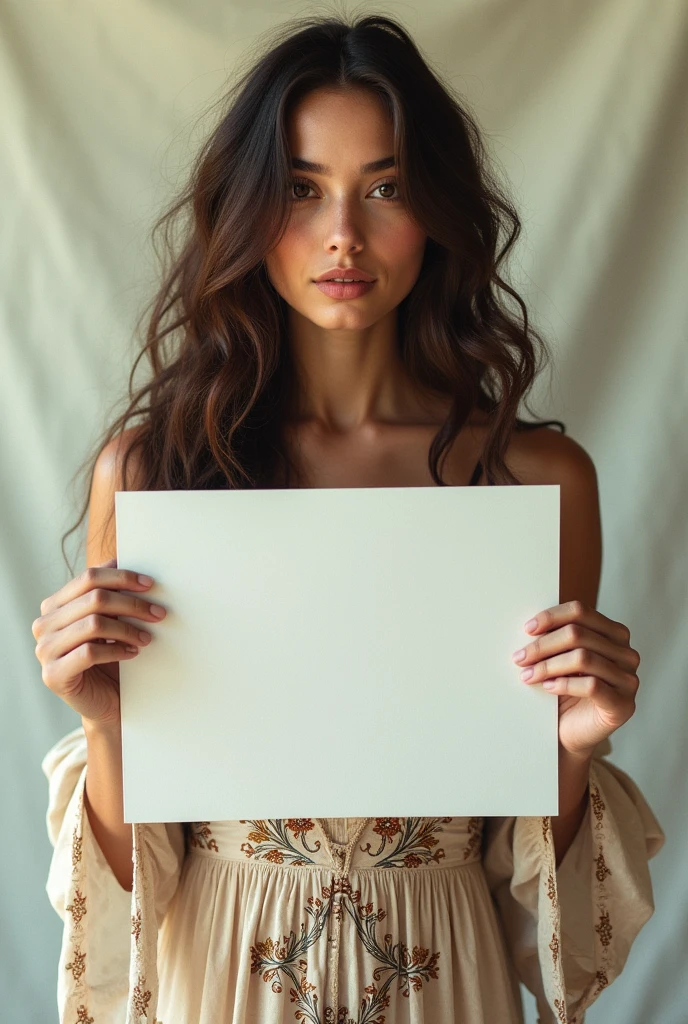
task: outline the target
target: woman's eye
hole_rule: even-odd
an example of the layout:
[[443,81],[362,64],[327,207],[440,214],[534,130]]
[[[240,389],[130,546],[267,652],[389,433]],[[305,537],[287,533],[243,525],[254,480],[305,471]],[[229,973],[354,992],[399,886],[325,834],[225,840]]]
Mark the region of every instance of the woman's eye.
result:
[[[293,189],[301,188],[307,190],[308,190],[312,187],[306,182],[298,179],[294,179],[292,185]],[[292,198],[297,199],[301,199],[308,198],[307,196],[299,195],[293,195]]]
[[390,201],[399,199],[398,188],[397,182],[393,180],[381,183],[373,190],[376,191],[383,189],[387,190],[391,189],[396,190],[397,194],[383,194],[382,198]]
[[[312,190],[312,186],[305,180],[293,179],[292,184],[292,199],[297,200],[302,200],[310,198],[307,194],[308,190]],[[381,183],[372,191],[377,192],[383,189],[382,199],[388,201],[394,201],[401,198],[398,194],[389,195],[390,190],[398,190],[397,182],[392,180]],[[297,194],[295,189],[304,189],[306,194]]]

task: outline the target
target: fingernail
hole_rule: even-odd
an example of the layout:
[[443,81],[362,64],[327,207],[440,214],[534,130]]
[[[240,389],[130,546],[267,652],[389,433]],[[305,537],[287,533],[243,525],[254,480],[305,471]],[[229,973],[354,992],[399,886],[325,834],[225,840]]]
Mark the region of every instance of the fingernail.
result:
[[143,631],[139,631],[138,635],[140,640],[144,643],[148,643],[152,638],[150,633]]
[[150,604],[150,612],[155,618],[159,619],[163,618],[166,614],[166,609],[160,605],[154,604]]
[[555,681],[551,680],[550,681],[546,681],[542,684],[544,689],[549,690],[553,689],[555,688],[557,684]]
[[532,618],[525,623],[524,629],[527,631],[534,629],[537,625],[537,618]]
[[145,586],[149,586],[153,584],[153,580],[150,576],[143,574],[139,574],[138,579],[139,583]]
[[512,655],[513,660],[518,663],[524,660],[525,656],[525,649],[521,649]]
[[140,649],[132,645],[125,645],[125,649],[129,652],[132,653],[137,654],[139,650]]
[[521,679],[525,681],[532,677],[533,673],[533,668],[525,668],[521,673]]

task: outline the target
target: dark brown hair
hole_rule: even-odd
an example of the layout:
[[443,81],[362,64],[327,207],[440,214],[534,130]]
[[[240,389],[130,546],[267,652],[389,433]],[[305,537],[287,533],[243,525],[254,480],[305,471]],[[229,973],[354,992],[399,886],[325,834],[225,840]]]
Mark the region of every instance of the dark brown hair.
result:
[[[441,462],[474,408],[491,413],[482,459],[488,482],[518,483],[503,458],[512,431],[536,425],[517,418],[519,404],[548,359],[546,344],[530,323],[524,301],[503,277],[502,267],[522,228],[517,213],[491,167],[476,119],[430,67],[405,29],[388,16],[354,17],[306,17],[280,27],[267,46],[222,100],[221,116],[194,161],[188,183],[153,227],[153,240],[162,263],[162,284],[138,321],[144,340],[129,379],[128,406],[113,422],[82,469],[90,467],[89,491],[96,454],[130,424],[139,426],[123,460],[124,487],[129,459],[136,450],[141,489],[264,488],[294,486],[294,472],[282,442],[280,426],[293,383],[286,336],[285,304],[268,280],[262,258],[278,241],[289,219],[292,172],[286,127],[291,109],[307,93],[321,86],[364,87],[378,97],[393,122],[399,185],[410,213],[428,235],[420,276],[398,309],[400,356],[418,385],[451,397],[450,412],[429,447],[428,465],[435,483],[442,486]],[[134,376],[145,355],[152,371],[143,385],[134,386]],[[63,536],[63,542],[82,522],[88,507],[87,496],[78,522]],[[163,252],[156,247],[162,233]]]

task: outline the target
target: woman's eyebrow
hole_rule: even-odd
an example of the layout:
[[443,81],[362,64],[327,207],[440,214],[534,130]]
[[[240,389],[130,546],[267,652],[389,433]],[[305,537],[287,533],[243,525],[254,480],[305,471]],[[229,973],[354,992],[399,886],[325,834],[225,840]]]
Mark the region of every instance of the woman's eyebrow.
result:
[[[324,164],[308,161],[298,157],[291,157],[292,168],[318,174],[327,175],[331,173],[331,169]],[[361,165],[360,170],[360,174],[372,173],[390,168],[395,166],[395,157],[392,155]]]

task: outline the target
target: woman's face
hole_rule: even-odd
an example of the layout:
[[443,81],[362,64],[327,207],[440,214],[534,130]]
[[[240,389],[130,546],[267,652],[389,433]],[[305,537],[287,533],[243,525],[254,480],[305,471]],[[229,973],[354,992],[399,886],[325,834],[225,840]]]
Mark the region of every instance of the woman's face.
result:
[[[379,100],[364,89],[321,88],[306,95],[294,109],[288,125],[288,141],[295,175],[290,190],[291,216],[281,242],[265,256],[266,271],[275,289],[294,310],[324,329],[362,330],[373,325],[397,306],[413,287],[422,265],[426,236],[421,227],[411,219],[399,194],[393,160],[394,146],[393,129]],[[333,285],[318,287],[316,280],[327,271],[326,277],[361,277],[356,271],[362,271],[373,281],[368,287]],[[365,165],[393,158],[384,166],[365,170]],[[337,268],[352,269],[349,273],[335,273]],[[321,165],[318,169],[305,166],[305,162]]]

